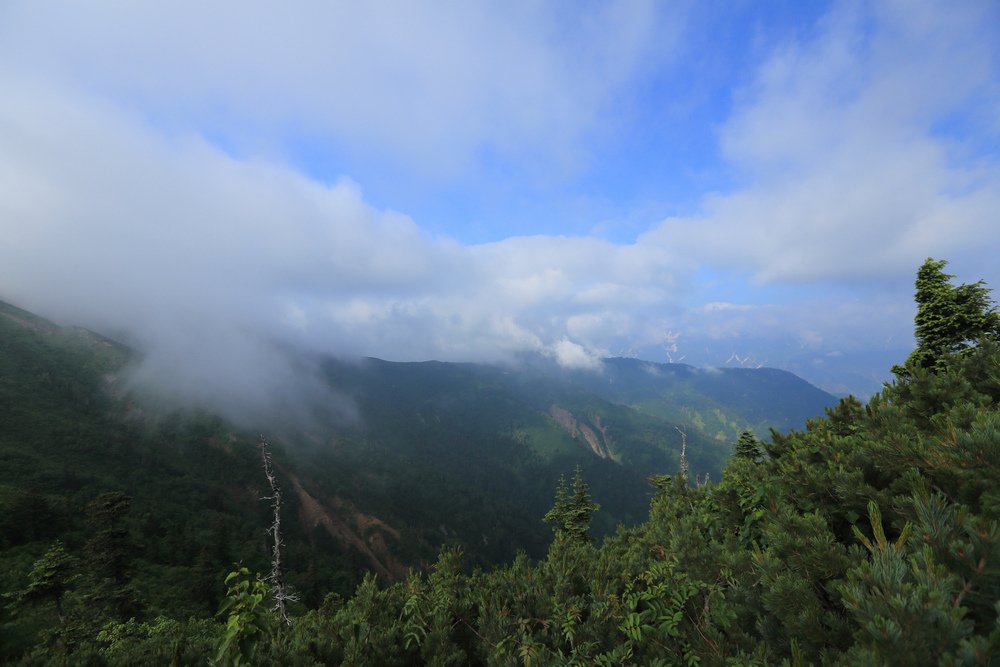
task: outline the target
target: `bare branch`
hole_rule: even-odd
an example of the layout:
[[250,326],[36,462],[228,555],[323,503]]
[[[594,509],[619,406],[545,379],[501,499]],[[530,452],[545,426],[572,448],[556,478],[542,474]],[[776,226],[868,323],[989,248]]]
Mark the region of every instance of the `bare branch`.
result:
[[266,578],[270,585],[272,594],[275,600],[275,610],[286,625],[291,625],[291,620],[287,608],[287,603],[297,601],[297,597],[291,593],[285,581],[282,560],[282,549],[284,545],[281,535],[281,492],[273,468],[271,457],[265,437],[261,433],[260,444],[265,475],[271,489],[271,495],[261,500],[271,500],[274,518],[272,524],[266,532],[272,537],[272,566],[270,574]]
[[689,479],[689,469],[686,454],[686,432],[680,428],[675,426],[675,428],[681,435],[682,445],[680,457],[680,472],[685,481]]

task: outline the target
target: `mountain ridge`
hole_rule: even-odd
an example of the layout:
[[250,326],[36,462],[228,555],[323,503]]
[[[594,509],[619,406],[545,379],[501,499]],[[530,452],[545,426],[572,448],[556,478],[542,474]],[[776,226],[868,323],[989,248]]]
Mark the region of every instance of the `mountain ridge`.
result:
[[[610,360],[605,375],[553,377],[535,368],[440,362],[349,361],[320,359],[318,377],[332,394],[353,402],[357,418],[344,420],[336,408],[299,427],[267,429],[285,498],[289,577],[310,607],[320,603],[319,590],[349,594],[367,570],[393,580],[430,564],[442,547],[461,544],[471,565],[487,568],[524,552],[535,559],[544,553],[552,533],[541,519],[549,508],[559,479],[580,466],[602,508],[591,529],[599,539],[620,524],[633,525],[645,519],[653,491],[646,478],[678,471],[682,437],[693,476],[716,478],[729,455],[731,439],[708,436],[690,420],[672,421],[643,404],[639,410],[598,384],[626,384],[633,362]],[[132,499],[123,530],[129,535],[133,576],[150,612],[174,615],[215,613],[224,571],[235,559],[264,570],[263,528],[267,522],[257,431],[238,426],[206,409],[163,409],[135,393],[129,370],[139,357],[131,348],[86,329],[62,326],[0,301],[0,455],[6,463],[0,475],[0,587],[17,590],[28,565],[56,538],[81,560],[93,529],[86,519],[89,505],[103,494],[120,493]],[[720,404],[706,398],[688,411],[734,430],[745,422],[739,414],[714,415]]]

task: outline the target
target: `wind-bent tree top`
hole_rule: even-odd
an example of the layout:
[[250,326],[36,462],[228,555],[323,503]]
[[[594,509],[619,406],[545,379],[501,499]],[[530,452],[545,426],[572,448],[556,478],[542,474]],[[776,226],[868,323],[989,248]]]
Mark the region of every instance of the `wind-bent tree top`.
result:
[[1000,331],[1000,318],[989,295],[990,290],[981,279],[975,283],[953,286],[950,281],[955,277],[944,272],[947,261],[928,258],[917,272],[915,300],[918,308],[915,318],[915,332],[917,347],[911,354],[903,368],[893,368],[898,373],[917,367],[932,369],[938,366],[945,355],[959,352],[985,338],[996,337]]

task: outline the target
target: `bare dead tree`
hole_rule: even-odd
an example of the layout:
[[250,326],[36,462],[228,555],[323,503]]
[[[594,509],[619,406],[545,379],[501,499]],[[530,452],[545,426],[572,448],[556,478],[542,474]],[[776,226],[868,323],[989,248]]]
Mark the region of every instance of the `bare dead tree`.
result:
[[686,454],[686,432],[680,428],[675,426],[675,428],[681,435],[682,445],[680,457],[680,472],[685,481],[689,479],[689,469]]
[[275,610],[286,625],[291,625],[291,619],[287,610],[287,604],[298,599],[289,589],[285,580],[282,558],[283,541],[281,535],[281,492],[273,468],[271,457],[266,438],[261,434],[261,451],[265,475],[271,488],[271,495],[261,499],[271,501],[273,512],[273,522],[267,531],[272,537],[272,565],[270,573],[266,579],[270,585],[272,594],[275,600]]
[[[669,329],[664,335],[664,351],[668,361],[668,363],[675,363],[673,355],[678,354],[678,347],[677,342],[680,336],[680,333],[676,333]],[[682,355],[677,360],[677,364],[685,358],[686,358],[686,355]]]
[[737,353],[733,352],[725,363],[728,364],[735,360],[741,368],[752,368],[759,369],[763,367],[767,360],[763,362],[759,362],[750,355],[741,358]]

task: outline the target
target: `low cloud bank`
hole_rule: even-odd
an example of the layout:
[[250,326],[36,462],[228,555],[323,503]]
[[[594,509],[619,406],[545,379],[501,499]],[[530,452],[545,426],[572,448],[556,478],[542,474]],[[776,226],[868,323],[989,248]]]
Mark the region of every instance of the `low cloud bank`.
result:
[[[359,43],[308,32],[290,57],[271,61],[283,30],[304,26],[301,15],[272,27],[250,10],[227,33],[233,52],[251,59],[263,78],[252,86],[235,75],[248,71],[214,51],[174,64],[175,49],[140,40],[150,16],[133,8],[87,32],[24,8],[4,8],[0,45],[0,297],[59,320],[126,338],[144,355],[134,381],[197,404],[220,406],[232,414],[283,401],[304,371],[287,351],[403,360],[506,361],[531,352],[571,367],[598,369],[602,355],[626,355],[713,365],[732,363],[785,367],[836,390],[875,389],[887,366],[910,349],[912,274],[927,255],[947,257],[962,279],[1000,284],[993,248],[1000,247],[1000,166],[995,150],[1000,114],[995,8],[988,3],[869,6],[836,2],[806,38],[795,35],[763,56],[719,127],[720,151],[734,179],[730,190],[705,194],[698,211],[655,221],[630,244],[589,236],[520,236],[477,245],[426,232],[433,224],[367,201],[360,185],[347,178],[324,184],[249,139],[282,145],[281,129],[300,122],[307,133],[346,145],[345,153],[372,150],[399,172],[427,163],[440,178],[491,159],[506,169],[575,173],[588,167],[588,133],[614,115],[607,111],[620,89],[644,82],[643,58],[669,62],[671,48],[653,48],[660,33],[674,46],[683,34],[653,4],[615,5],[559,34],[520,26],[562,26],[556,14],[526,12],[501,23],[485,46],[465,39],[457,26],[493,26],[492,15],[413,17],[415,42],[400,41],[379,16],[356,16],[384,51],[367,53],[362,74],[337,67],[327,78],[320,61],[361,54]],[[166,10],[162,22],[191,44],[211,44],[179,14]],[[575,53],[599,76],[573,77]],[[422,97],[409,88],[385,88],[383,81],[420,81]],[[517,56],[513,65],[490,60],[507,44]],[[422,48],[437,35],[446,36],[437,55]],[[534,108],[508,102],[537,97],[546,102]],[[198,26],[226,23],[215,13]],[[345,45],[342,51],[321,50],[325,43]],[[236,128],[219,139],[220,123]],[[622,38],[597,40],[604,30]],[[339,103],[354,92],[357,105]]]

